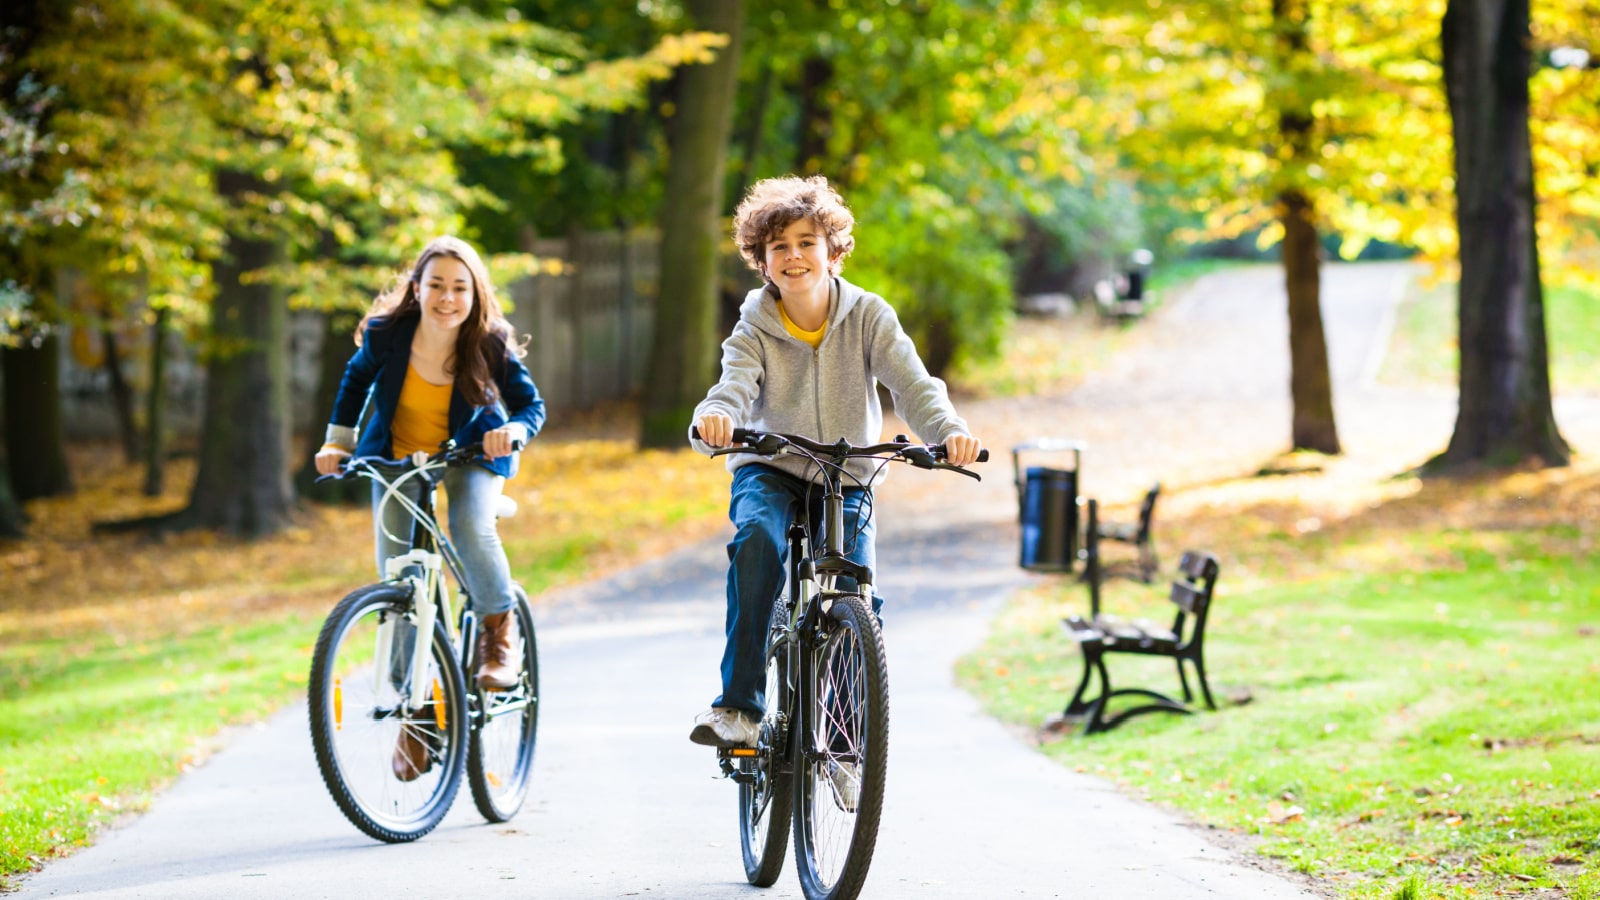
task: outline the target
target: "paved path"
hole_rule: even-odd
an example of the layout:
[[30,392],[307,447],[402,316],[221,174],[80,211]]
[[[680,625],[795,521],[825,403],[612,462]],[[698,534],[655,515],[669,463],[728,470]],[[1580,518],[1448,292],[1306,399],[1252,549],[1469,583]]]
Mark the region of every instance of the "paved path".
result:
[[[713,695],[720,644],[723,551],[715,541],[547,600],[539,609],[545,692],[535,787],[527,809],[509,825],[484,825],[464,794],[440,829],[416,844],[389,847],[369,841],[341,818],[317,777],[301,704],[232,737],[228,747],[156,799],[147,815],[24,881],[19,897],[553,897],[781,898],[799,896],[792,860],[775,888],[760,892],[742,881],[732,785],[717,778],[711,754],[685,740],[689,720]],[[1007,592],[1030,577],[1015,568],[1015,497],[1008,470],[998,465],[981,486],[953,477],[901,470],[881,494],[885,522],[880,544],[893,708],[887,811],[865,897],[1287,898],[1319,895],[1300,881],[1273,874],[1206,841],[1203,831],[1117,793],[1104,782],[1051,763],[992,720],[951,682],[952,661],[979,641]],[[1288,428],[1286,317],[1275,267],[1210,277],[1147,324],[1138,350],[1066,397],[975,404],[967,411],[993,447],[1049,432],[1089,439],[1086,479],[1101,496],[1130,498],[1154,477],[1183,480],[1231,475],[1283,448]],[[1454,398],[1375,391],[1366,376],[1403,267],[1329,268],[1325,298],[1345,442],[1354,446],[1399,428],[1424,447],[1440,447],[1449,434]]]

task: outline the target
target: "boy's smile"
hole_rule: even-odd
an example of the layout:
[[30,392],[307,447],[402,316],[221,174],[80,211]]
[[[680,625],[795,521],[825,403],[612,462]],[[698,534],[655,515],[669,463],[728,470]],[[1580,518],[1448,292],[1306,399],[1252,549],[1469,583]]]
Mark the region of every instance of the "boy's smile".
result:
[[776,284],[785,300],[798,300],[819,298],[826,305],[831,271],[827,240],[825,235],[812,219],[806,218],[795,221],[767,242],[764,263],[767,276]]

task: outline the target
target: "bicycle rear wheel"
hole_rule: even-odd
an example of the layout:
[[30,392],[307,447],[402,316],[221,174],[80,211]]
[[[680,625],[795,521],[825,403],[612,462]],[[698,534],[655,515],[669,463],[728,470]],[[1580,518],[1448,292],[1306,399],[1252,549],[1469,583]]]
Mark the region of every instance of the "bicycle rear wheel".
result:
[[[768,887],[775,883],[781,873],[786,854],[793,807],[793,773],[789,765],[788,740],[789,693],[787,686],[787,649],[772,647],[772,636],[777,633],[769,627],[765,696],[766,706],[758,741],[758,756],[741,760],[741,773],[750,777],[739,782],[739,811],[742,855],[748,882],[759,887]],[[786,605],[780,602],[774,606],[773,618],[788,614]]]
[[[319,770],[337,806],[360,831],[389,844],[414,840],[430,832],[446,814],[459,788],[466,734],[464,678],[442,622],[436,622],[420,672],[428,699],[420,710],[408,710],[410,656],[414,642],[411,590],[405,585],[383,583],[359,589],[340,601],[324,623],[315,649],[308,690],[310,727]],[[409,780],[396,773],[397,763],[409,761],[416,763],[400,767]],[[404,755],[399,744],[404,738],[413,753]]]
[[516,687],[503,691],[476,690],[480,715],[472,731],[467,767],[472,797],[479,812],[490,822],[506,822],[520,810],[529,790],[535,746],[539,701],[538,657],[531,606],[523,589],[519,586],[515,588],[517,599],[512,609],[514,657],[521,658],[521,675]]
[[886,656],[877,620],[864,598],[854,593],[834,595],[821,633],[801,676],[803,741],[806,745],[795,787],[795,846],[803,891],[809,900],[850,900],[859,894],[872,859],[882,810],[888,743],[888,698]]

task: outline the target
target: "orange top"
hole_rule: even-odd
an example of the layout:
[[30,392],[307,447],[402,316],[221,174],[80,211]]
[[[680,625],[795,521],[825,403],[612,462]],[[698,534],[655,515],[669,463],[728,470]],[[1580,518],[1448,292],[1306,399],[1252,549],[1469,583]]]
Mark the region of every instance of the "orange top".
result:
[[436,453],[440,444],[449,438],[448,420],[453,383],[434,384],[423,379],[414,367],[409,365],[392,423],[393,454],[395,459],[401,459],[418,450]]

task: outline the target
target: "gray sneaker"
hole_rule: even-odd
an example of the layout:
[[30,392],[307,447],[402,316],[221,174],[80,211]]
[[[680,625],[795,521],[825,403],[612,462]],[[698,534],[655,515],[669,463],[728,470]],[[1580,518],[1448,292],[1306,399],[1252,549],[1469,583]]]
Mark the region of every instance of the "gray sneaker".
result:
[[690,740],[694,743],[722,748],[743,747],[755,747],[759,730],[759,718],[741,710],[727,707],[713,707],[695,718],[696,723],[690,735]]

